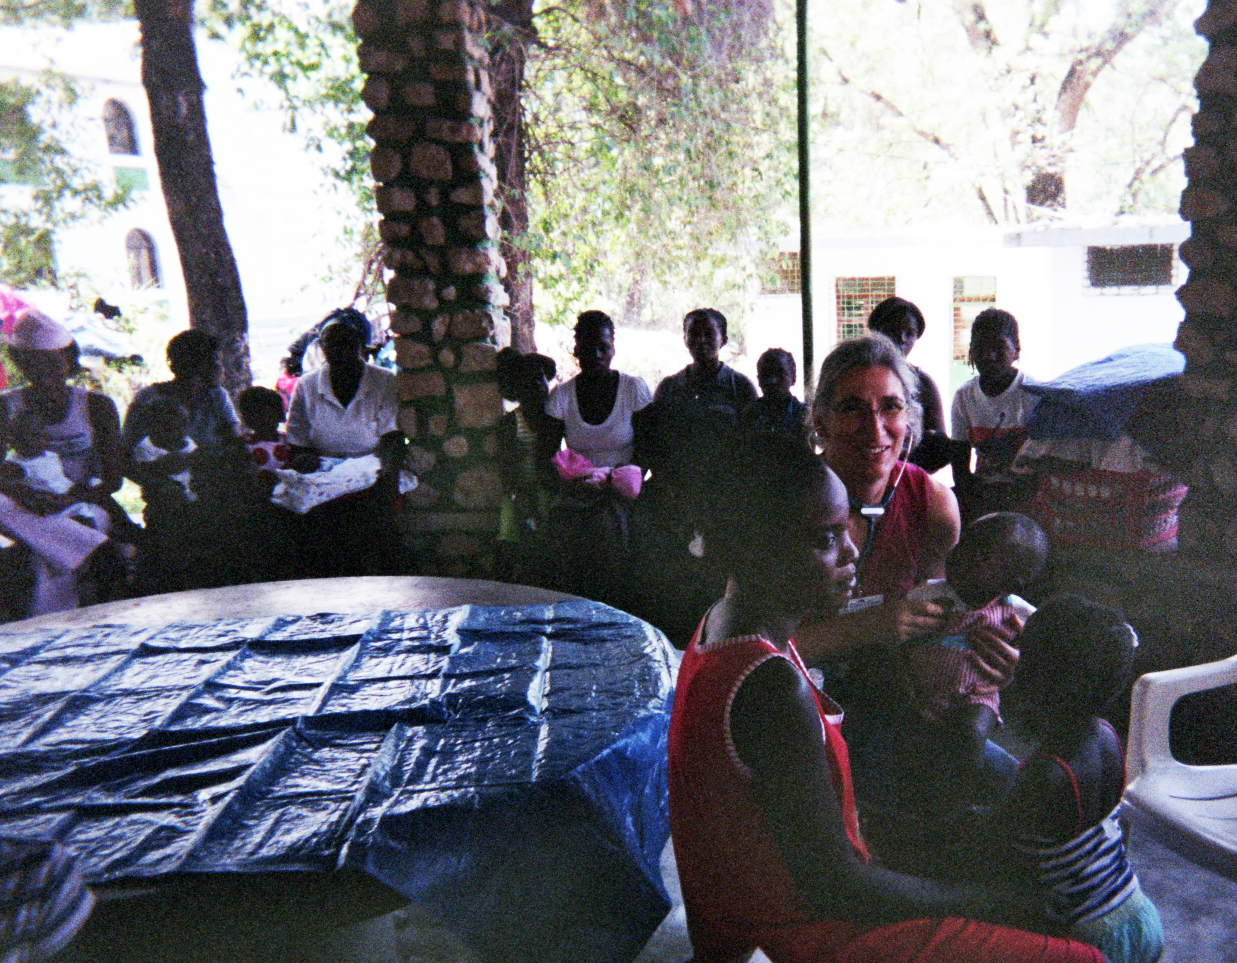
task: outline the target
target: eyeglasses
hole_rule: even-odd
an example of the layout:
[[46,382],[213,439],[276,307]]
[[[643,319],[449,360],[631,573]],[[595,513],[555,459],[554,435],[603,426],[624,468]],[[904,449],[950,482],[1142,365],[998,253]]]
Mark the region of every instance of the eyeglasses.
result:
[[857,421],[873,416],[888,424],[896,422],[907,416],[907,406],[902,400],[895,398],[883,398],[876,406],[872,407],[856,398],[846,398],[830,406],[830,410],[835,414],[848,420]]

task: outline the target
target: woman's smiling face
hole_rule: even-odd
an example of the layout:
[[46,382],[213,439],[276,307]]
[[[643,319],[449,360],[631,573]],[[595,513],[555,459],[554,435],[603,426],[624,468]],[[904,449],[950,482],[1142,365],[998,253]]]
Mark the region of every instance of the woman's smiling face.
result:
[[853,493],[856,487],[888,479],[902,452],[908,429],[907,401],[902,383],[893,371],[884,367],[859,367],[849,371],[838,379],[831,399],[818,428],[825,445],[825,460]]

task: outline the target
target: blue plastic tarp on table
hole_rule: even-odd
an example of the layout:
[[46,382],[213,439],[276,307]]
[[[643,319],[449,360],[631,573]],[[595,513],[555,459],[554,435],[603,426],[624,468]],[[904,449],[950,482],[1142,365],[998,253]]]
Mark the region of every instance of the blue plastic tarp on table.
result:
[[40,633],[0,633],[0,834],[51,836],[76,850],[91,883],[154,880],[180,874],[363,871],[434,912],[478,948],[515,941],[542,960],[619,960],[633,957],[670,908],[658,866],[669,833],[666,786],[666,733],[676,657],[661,634],[639,620],[598,603],[571,601],[552,605],[232,620],[155,627],[105,626]]

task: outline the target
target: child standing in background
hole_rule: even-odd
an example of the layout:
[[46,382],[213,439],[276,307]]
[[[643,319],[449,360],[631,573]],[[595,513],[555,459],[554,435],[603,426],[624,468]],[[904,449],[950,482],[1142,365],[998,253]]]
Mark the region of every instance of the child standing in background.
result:
[[[979,313],[972,325],[968,360],[979,374],[959,388],[954,397],[951,416],[954,451],[951,461],[956,488],[964,520],[989,511],[1012,507],[1019,499],[1019,493],[1014,491],[1008,471],[1025,439],[1024,427],[1038,401],[1036,396],[1025,390],[1026,385],[1035,383],[1014,365],[1021,358],[1018,321],[1007,311],[991,308]],[[972,471],[972,450],[975,454],[975,465]]]
[[1125,837],[1117,817],[1125,781],[1123,748],[1112,726],[1098,715],[1120,697],[1127,697],[1137,639],[1133,629],[1114,612],[1072,595],[1047,601],[1028,621],[1022,637],[1022,655],[1014,688],[1022,697],[1024,721],[1039,745],[1023,762],[993,838],[1008,839],[1043,891],[1047,917],[1075,938],[1098,947],[1112,963],[1153,963],[1162,955],[1163,933],[1158,911],[1142,891],[1128,860]]
[[797,381],[797,367],[793,354],[781,348],[770,348],[761,354],[757,362],[757,380],[762,396],[749,404],[742,413],[742,422],[745,429],[777,432],[800,438],[806,437],[805,404],[793,396],[791,391]]

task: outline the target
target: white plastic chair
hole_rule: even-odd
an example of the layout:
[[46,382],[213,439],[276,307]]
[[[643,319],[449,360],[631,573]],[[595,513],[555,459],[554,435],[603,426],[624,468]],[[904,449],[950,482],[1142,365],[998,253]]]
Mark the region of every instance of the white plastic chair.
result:
[[1237,683],[1237,655],[1221,661],[1147,674],[1137,680],[1133,689],[1127,757],[1127,784],[1123,799],[1139,826],[1188,858],[1230,878],[1237,879],[1237,764],[1197,766],[1178,762],[1170,752],[1169,725],[1173,705],[1184,695]]

